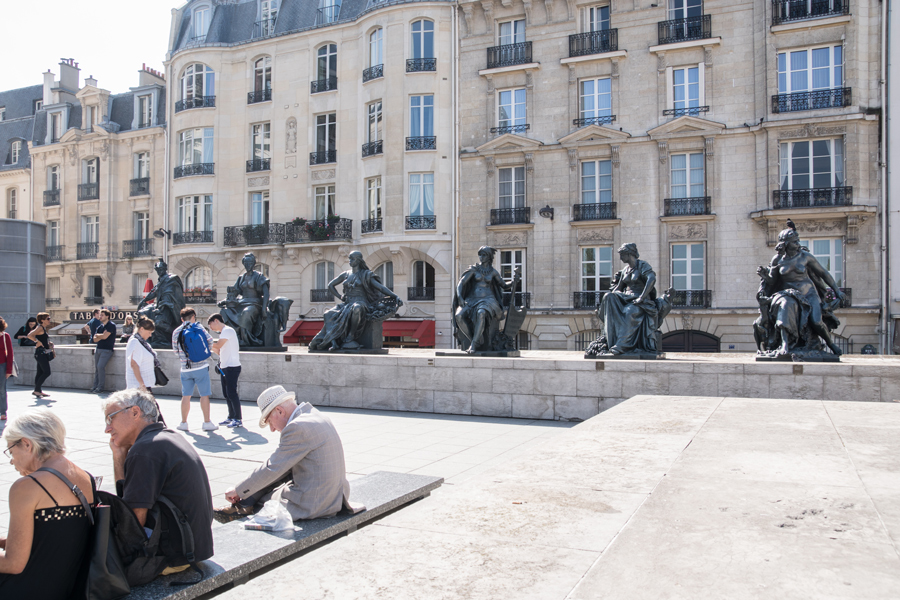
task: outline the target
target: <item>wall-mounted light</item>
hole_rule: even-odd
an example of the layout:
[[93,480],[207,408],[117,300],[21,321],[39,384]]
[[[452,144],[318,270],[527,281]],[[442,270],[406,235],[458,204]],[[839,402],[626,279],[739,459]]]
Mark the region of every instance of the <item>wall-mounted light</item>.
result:
[[163,228],[160,228],[152,232],[155,238],[171,238],[171,231],[167,230]]
[[554,216],[554,209],[548,205],[543,208],[539,209],[539,215],[544,218],[548,218],[553,220]]

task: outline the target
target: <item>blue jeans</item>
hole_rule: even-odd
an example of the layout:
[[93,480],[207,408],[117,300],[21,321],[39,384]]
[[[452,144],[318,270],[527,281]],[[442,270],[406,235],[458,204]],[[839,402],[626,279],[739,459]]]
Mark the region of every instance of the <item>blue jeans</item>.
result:
[[106,368],[107,364],[113,356],[113,350],[95,348],[94,354],[95,370],[93,385],[92,390],[102,391],[104,388],[106,380]]

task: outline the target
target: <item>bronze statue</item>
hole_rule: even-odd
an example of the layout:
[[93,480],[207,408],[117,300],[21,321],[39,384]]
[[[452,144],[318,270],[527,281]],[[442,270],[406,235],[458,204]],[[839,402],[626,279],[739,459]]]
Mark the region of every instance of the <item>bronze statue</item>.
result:
[[[329,282],[328,287],[333,297],[339,297],[341,302],[324,314],[324,326],[309,344],[309,351],[335,351],[380,350],[383,344],[382,322],[395,315],[397,311],[403,304],[402,300],[393,292],[382,284],[378,276],[370,270],[360,252],[356,251],[349,253],[350,270],[345,271]],[[343,283],[343,294],[339,293],[336,286]]]
[[155,330],[149,342],[153,348],[162,349],[172,349],[172,333],[181,324],[180,311],[186,306],[182,281],[178,276],[167,273],[168,265],[161,257],[154,266],[158,276],[158,282],[139,304],[136,311],[140,316],[149,317],[155,323]]
[[635,244],[629,243],[621,246],[618,251],[621,260],[626,266],[615,275],[610,291],[605,294],[598,309],[598,316],[601,322],[601,334],[596,341],[592,342],[585,354],[586,358],[606,357],[641,358],[654,358],[661,353],[661,337],[659,326],[671,309],[670,290],[658,298],[656,292],[656,275],[648,263],[639,259],[639,253]]
[[218,303],[225,323],[234,328],[238,336],[240,349],[281,347],[278,333],[286,329],[290,305],[294,302],[286,298],[269,299],[270,281],[265,275],[253,269],[257,263],[255,255],[249,252],[241,259],[246,271],[238,277],[234,285],[228,287],[226,299]]

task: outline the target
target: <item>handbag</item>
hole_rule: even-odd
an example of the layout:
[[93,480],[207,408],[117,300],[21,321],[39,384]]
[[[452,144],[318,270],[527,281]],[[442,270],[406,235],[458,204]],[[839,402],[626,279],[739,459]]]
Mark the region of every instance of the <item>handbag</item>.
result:
[[11,376],[17,378],[19,375],[19,371],[17,363],[15,359],[13,359]]
[[160,366],[155,365],[154,368],[155,379],[155,383],[154,387],[162,387],[168,384],[169,380],[165,373],[163,371]]

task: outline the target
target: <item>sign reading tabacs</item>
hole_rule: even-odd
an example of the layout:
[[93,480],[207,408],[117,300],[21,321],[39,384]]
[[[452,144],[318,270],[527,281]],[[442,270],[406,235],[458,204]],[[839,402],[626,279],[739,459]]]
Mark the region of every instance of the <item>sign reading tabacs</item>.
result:
[[[68,321],[73,322],[78,322],[87,323],[92,317],[92,311],[80,311],[76,312],[70,312]],[[124,321],[125,317],[129,315],[136,319],[138,313],[130,311],[112,311],[111,321]]]

